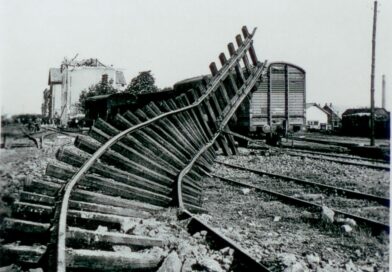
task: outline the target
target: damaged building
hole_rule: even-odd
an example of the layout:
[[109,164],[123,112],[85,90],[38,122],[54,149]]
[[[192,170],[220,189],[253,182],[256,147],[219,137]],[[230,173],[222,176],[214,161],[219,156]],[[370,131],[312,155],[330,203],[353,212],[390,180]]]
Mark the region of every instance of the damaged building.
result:
[[67,124],[68,120],[80,113],[78,105],[80,95],[83,90],[87,89],[91,86],[98,83],[103,79],[107,80],[113,87],[119,90],[123,90],[126,86],[126,82],[123,72],[118,69],[103,64],[97,59],[89,58],[91,59],[79,60],[69,60],[65,59],[60,66],[60,68],[49,68],[48,86],[50,86],[44,90],[43,95],[42,114],[46,117],[52,120],[60,120],[61,124],[63,125]]

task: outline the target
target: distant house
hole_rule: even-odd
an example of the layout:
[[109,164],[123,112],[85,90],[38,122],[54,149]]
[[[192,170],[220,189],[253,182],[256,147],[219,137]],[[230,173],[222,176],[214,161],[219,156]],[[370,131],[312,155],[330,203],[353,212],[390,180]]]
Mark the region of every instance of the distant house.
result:
[[[369,108],[358,108],[356,109],[347,109],[342,115],[342,133],[346,135],[370,137],[370,117],[371,113]],[[375,108],[374,112],[375,114],[374,118],[375,122],[375,136],[379,138],[389,138],[390,134],[390,113],[383,108]]]
[[87,89],[91,86],[98,83],[103,79],[107,80],[114,88],[121,90],[125,89],[126,83],[123,72],[110,66],[103,65],[98,59],[92,59],[78,60],[64,60],[62,63],[60,68],[50,68],[49,73],[48,86],[49,94],[44,95],[48,100],[50,96],[50,102],[43,102],[49,105],[49,109],[45,112],[47,117],[52,118],[60,118],[62,124],[66,124],[71,116],[75,116],[80,113],[78,105],[80,95],[83,90]]
[[328,124],[331,128],[333,130],[340,130],[341,126],[341,119],[339,115],[337,110],[332,106],[332,103],[328,104],[326,103],[323,108],[324,110],[328,112]]
[[313,103],[306,103],[306,121],[307,129],[310,130],[327,130],[331,128],[328,124],[328,119],[329,115],[327,111],[322,108],[319,104]]

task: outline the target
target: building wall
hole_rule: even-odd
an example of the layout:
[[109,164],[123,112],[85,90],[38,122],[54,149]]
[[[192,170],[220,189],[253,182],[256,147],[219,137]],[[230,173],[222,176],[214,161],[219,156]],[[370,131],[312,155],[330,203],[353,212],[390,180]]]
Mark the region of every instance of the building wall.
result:
[[[115,71],[113,68],[101,67],[78,67],[76,68],[70,68],[63,73],[63,91],[67,91],[67,104],[71,115],[73,114],[77,114],[77,109],[75,106],[79,101],[79,97],[82,91],[89,88],[91,86],[100,82],[103,74],[108,74],[108,81],[111,82],[111,79],[115,83]],[[115,85],[113,82],[113,87]]]
[[[78,114],[79,112],[77,105],[79,102],[79,97],[82,91],[88,89],[89,87],[98,83],[102,80],[102,75],[107,74],[108,76],[108,83],[112,82],[112,86],[120,90],[124,89],[124,85],[116,84],[116,69],[109,67],[95,67],[83,66],[81,67],[70,67],[64,70],[62,74],[61,97],[61,108],[65,108],[63,113],[61,119],[62,124],[66,124],[70,116]],[[61,109],[59,113],[60,115],[62,110]]]
[[[316,106],[312,106],[306,109],[306,113],[307,127],[310,129],[321,129],[325,124],[325,127],[328,123],[328,114]],[[317,123],[317,124],[315,123],[316,121]]]
[[54,118],[56,116],[56,112],[58,117],[61,115],[62,108],[61,101],[61,84],[53,84],[55,85],[51,85],[52,97],[52,116],[50,116],[50,118]]

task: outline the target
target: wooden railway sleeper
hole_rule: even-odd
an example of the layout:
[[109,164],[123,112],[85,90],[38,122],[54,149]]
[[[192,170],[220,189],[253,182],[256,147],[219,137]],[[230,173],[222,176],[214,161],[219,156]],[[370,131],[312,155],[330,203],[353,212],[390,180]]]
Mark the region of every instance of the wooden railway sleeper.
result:
[[[146,147],[134,137],[130,135],[128,135],[125,137],[114,146],[118,145],[121,152],[126,152],[125,154],[129,152],[134,152],[143,157],[146,162],[151,163],[152,166],[161,168],[164,171],[170,174],[171,177],[175,177],[177,172],[173,166]],[[112,136],[116,135],[121,131],[116,128],[108,124],[103,121],[97,120],[94,127],[90,131],[89,135],[91,136],[103,144],[109,140]]]
[[[165,123],[169,128],[169,130],[176,134],[178,134],[180,135],[179,139],[185,146],[189,146],[187,144],[188,142],[179,131],[177,127],[172,123],[170,119],[167,119]],[[155,116],[162,114],[162,113],[158,107],[155,104],[151,103],[151,107],[150,109],[154,112],[150,114],[155,114]]]
[[[183,113],[183,114],[178,116],[181,118],[185,121],[184,124],[188,129],[188,131],[192,133],[192,140],[194,141],[198,148],[200,148],[205,143],[203,137],[203,135],[200,130],[198,126],[197,128],[196,122],[190,112],[192,110],[184,112]],[[170,102],[173,102],[173,107],[180,108],[185,106],[183,102],[182,100],[181,102],[181,97],[178,97],[172,101],[168,101],[170,106]],[[206,158],[207,154],[205,154]]]
[[[237,78],[240,82],[240,85],[245,84],[243,83],[247,80],[246,79],[244,75],[241,67],[238,61],[236,61],[235,70]],[[236,55],[236,53],[235,48],[233,43],[231,41],[228,45],[228,50],[231,58],[232,57]]]
[[[182,115],[182,114],[177,115],[179,116],[173,116],[169,118],[172,122],[181,132],[185,137],[193,149],[193,153],[194,153],[198,150],[199,146],[200,145],[196,142],[194,137],[189,129],[187,125],[187,121]],[[177,109],[177,107],[174,103],[173,101],[168,101],[166,102],[164,101],[160,103],[163,110],[170,111]]]
[[[137,176],[131,173],[100,163],[95,163],[91,169],[92,172],[99,174],[107,178],[111,178],[124,183],[131,186],[137,186],[134,188],[139,188],[139,187],[152,192],[164,194],[166,195],[170,193],[170,188],[149,180],[145,178]],[[56,155],[57,159],[61,161],[69,164],[73,166],[80,167],[90,158],[88,157],[81,157],[76,153],[68,149],[60,149]]]
[[[195,112],[199,121],[203,128],[203,130],[206,134],[208,139],[211,139],[213,135],[213,134],[209,125],[208,125],[206,120],[204,116],[205,116],[205,114],[202,109],[201,106],[197,106],[196,108],[195,106]],[[192,96],[195,101],[198,101],[199,97],[196,90],[192,89],[191,88],[190,92]],[[217,143],[215,141],[214,145],[214,149],[218,149],[219,147]],[[213,157],[216,157],[216,153],[215,150],[211,152]]]
[[[158,134],[154,132],[150,128],[146,127],[146,132],[140,130],[135,132],[134,135],[137,138],[139,134],[139,140],[144,142],[145,145],[151,143],[156,146],[157,151],[162,153],[166,155],[170,159],[172,163],[175,163],[180,169],[186,160],[187,161],[186,157],[182,154],[174,147],[166,141]],[[130,127],[142,123],[139,119],[131,113],[127,112],[124,116],[126,117]],[[198,172],[197,168],[193,169]]]
[[[194,121],[196,126],[200,132],[202,137],[202,143],[205,144],[209,141],[209,137],[207,136],[206,132],[201,124],[199,119],[194,109],[191,109],[190,113]],[[216,155],[211,148],[206,152],[206,156],[207,155],[209,160],[208,162],[212,164]],[[190,105],[190,103],[187,97],[185,95],[183,96],[180,97],[183,99],[182,105],[184,106],[186,106]]]
[[[167,176],[155,171],[150,168],[140,164],[137,160],[131,160],[119,153],[112,149],[110,149],[101,156],[101,161],[105,163],[121,170],[127,171],[139,176],[144,177],[158,183],[168,185],[172,182],[171,178]],[[90,154],[95,153],[99,149],[100,145],[97,143],[89,141],[85,136],[78,136],[75,140],[75,146],[84,151]]]
[[[151,159],[152,158],[159,163],[169,170],[173,172],[174,174],[178,172],[179,167],[171,163],[170,164],[170,159],[166,158],[166,156],[165,155],[160,153],[156,147],[151,145],[144,145],[143,140],[141,141],[140,142],[139,137],[136,137],[129,135],[126,137],[124,137],[123,141],[127,141],[127,145],[132,147],[139,147],[142,152],[144,149]],[[119,115],[115,117],[115,122],[120,129],[126,129],[126,128],[131,126],[131,125],[126,119]],[[197,174],[193,172],[192,175],[197,175]],[[137,146],[135,146],[134,142],[135,144],[136,142]]]
[[[203,146],[202,142],[198,141],[198,137],[193,136],[195,135],[198,136],[198,132],[194,131],[192,126],[190,126],[190,122],[193,120],[189,118],[182,118],[184,117],[180,114],[178,119],[179,123],[178,124],[189,138],[196,150],[192,153],[195,154],[202,144]],[[208,161],[209,159],[206,153],[201,160],[202,164],[204,165],[208,165],[212,163]],[[172,107],[173,111],[175,109],[174,104]],[[170,106],[170,101],[169,104]],[[186,114],[185,112],[184,115]]]
[[[152,127],[156,127],[162,131],[162,135],[166,134],[171,134],[171,136],[167,136],[167,141],[172,141],[175,145],[177,149],[182,150],[187,146],[189,147],[189,144],[187,144],[187,139],[182,133],[178,131],[176,126],[171,123],[169,119],[168,119],[160,121],[158,124],[153,124]],[[144,111],[138,114],[138,116],[142,117],[140,119],[141,121],[145,121],[152,117],[156,116],[152,109],[146,106]],[[186,150],[187,156],[188,154],[189,159],[194,155],[191,155],[197,151],[194,150],[189,150],[191,151]],[[176,142],[181,140],[182,144]],[[164,131],[163,128],[167,128]],[[159,123],[160,126],[158,126]]]
[[[176,147],[169,143],[168,141],[172,141],[172,139],[166,140],[159,134],[151,131],[154,124],[151,124],[146,130],[151,137],[158,140],[161,144],[166,142],[167,146],[173,154],[177,156],[181,161],[187,160],[187,159],[184,154],[179,151],[181,150],[177,150]],[[144,122],[140,119],[137,115],[132,113],[128,111],[124,115],[124,116],[131,125],[136,125]],[[143,113],[143,115],[139,109],[139,115],[146,117],[146,121],[148,120],[147,116]]]
[[[189,143],[191,148],[192,148],[192,154],[196,153],[198,148],[196,143],[192,140],[194,138],[187,127],[186,126],[187,121],[179,118],[176,116],[173,117],[168,119],[172,127],[175,127],[180,130],[179,133],[179,137],[184,139],[185,141]],[[203,159],[204,164],[198,164],[203,167],[204,167],[208,165],[207,158]],[[165,108],[167,107],[168,109],[172,108],[169,105],[165,104]],[[175,108],[171,109],[174,110]]]
[[[159,120],[154,124],[150,126],[167,140],[171,142],[179,150],[189,158],[191,158],[192,154],[192,150],[187,149],[187,145],[186,144],[176,131],[172,130],[168,121],[169,120]],[[142,112],[146,114],[144,115],[140,114],[142,113],[135,112],[135,113],[142,122],[146,121],[158,115],[154,114],[156,113],[151,112],[151,109],[146,107],[146,109]]]
[[[164,176],[171,180],[176,175],[169,169],[165,168],[165,166],[153,160],[153,157],[146,157],[137,152],[135,148],[131,148],[127,145],[121,142],[119,142],[112,146],[111,150],[116,152],[127,158],[127,160],[133,161],[142,166],[142,168],[147,167],[152,171],[162,176]],[[99,130],[94,128],[90,131],[89,135],[96,140],[102,144],[106,142],[110,137]]]

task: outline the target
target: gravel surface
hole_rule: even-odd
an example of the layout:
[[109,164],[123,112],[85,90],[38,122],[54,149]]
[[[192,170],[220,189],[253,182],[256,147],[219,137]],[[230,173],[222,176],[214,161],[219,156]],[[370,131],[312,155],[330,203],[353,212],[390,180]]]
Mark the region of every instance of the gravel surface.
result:
[[[331,224],[321,220],[321,213],[284,204],[269,195],[242,188],[232,186],[217,179],[205,179],[206,187],[203,206],[211,213],[201,218],[237,242],[253,256],[275,271],[388,271],[389,250],[388,237],[384,232],[375,238],[368,229],[356,226],[342,226],[347,224],[343,222]],[[226,162],[270,172],[304,178],[327,184],[366,192],[382,196],[388,196],[389,188],[389,172],[348,165],[343,165],[331,162],[293,157],[269,152],[240,149],[240,156],[220,157],[218,159]],[[323,195],[313,189],[297,185],[291,182],[285,182],[216,164],[214,173],[242,181],[255,183],[259,186],[302,197],[311,197],[310,201],[340,209],[388,223],[389,209],[361,200],[345,199],[344,197]]]
[[[286,205],[266,194],[256,193],[251,189],[248,194],[243,188],[233,187],[217,179],[206,179],[206,191],[204,199],[204,207],[209,210],[209,215],[204,215],[202,218],[230,238],[237,242],[255,258],[259,260],[274,271],[294,271],[294,266],[301,266],[304,270],[297,271],[388,271],[388,237],[384,234],[378,237],[371,236],[368,232],[357,229],[350,233],[346,233],[337,225],[326,224],[320,219],[320,215],[297,207]],[[307,259],[312,259],[312,255],[319,259],[315,264]]]

